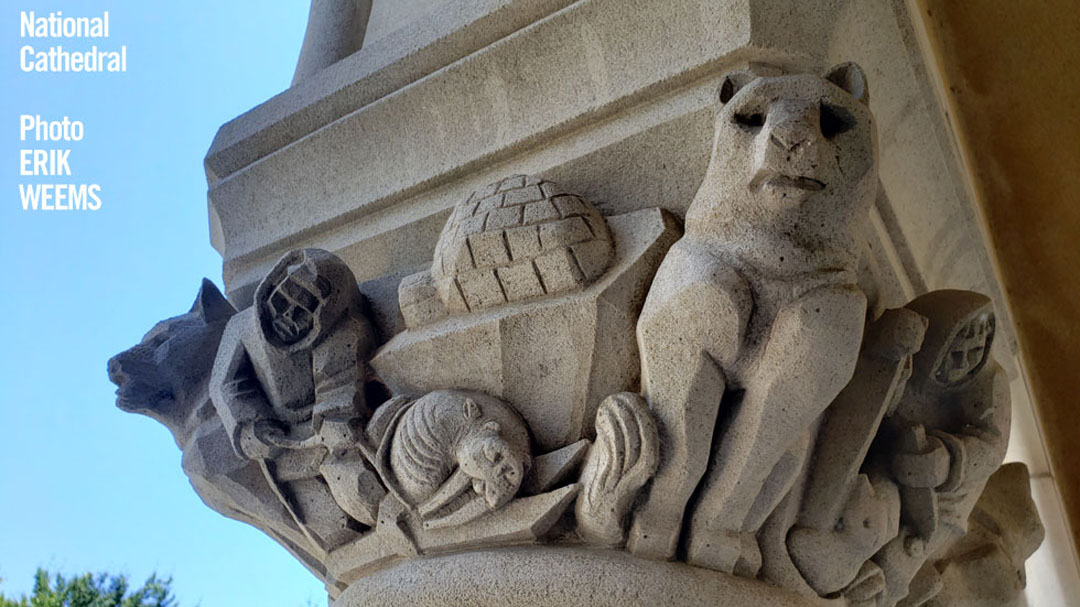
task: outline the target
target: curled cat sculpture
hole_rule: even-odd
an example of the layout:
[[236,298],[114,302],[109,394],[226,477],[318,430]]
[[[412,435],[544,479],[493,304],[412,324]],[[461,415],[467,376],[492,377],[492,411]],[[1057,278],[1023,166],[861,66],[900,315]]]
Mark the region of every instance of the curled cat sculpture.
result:
[[[390,448],[390,467],[404,497],[424,511],[433,510],[441,504],[424,503],[440,492],[459,490],[467,486],[484,499],[488,507],[493,510],[506,504],[517,492],[531,463],[529,434],[522,418],[502,401],[480,393],[449,390],[429,393],[416,401],[403,413],[395,428]],[[453,488],[443,486],[449,481]]]

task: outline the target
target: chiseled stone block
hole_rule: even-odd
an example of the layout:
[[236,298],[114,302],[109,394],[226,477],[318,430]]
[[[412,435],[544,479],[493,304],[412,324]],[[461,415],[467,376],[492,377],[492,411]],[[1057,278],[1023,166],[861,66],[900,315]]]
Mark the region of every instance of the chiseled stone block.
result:
[[477,310],[505,303],[506,299],[498,279],[492,269],[472,271],[460,274],[456,279],[467,304],[470,310]]
[[[935,291],[880,316],[869,314],[857,275],[861,225],[880,178],[865,77],[854,63],[802,73],[851,44],[826,25],[867,16],[851,3],[805,10],[765,1],[475,0],[483,8],[441,47],[425,35],[409,55],[359,52],[223,129],[206,161],[214,235],[231,283],[258,284],[254,304],[220,327],[234,310],[209,296],[163,332],[221,344],[210,379],[147,391],[145,380],[168,380],[184,339],[157,353],[150,339],[109,364],[124,407],[162,420],[185,452],[184,469],[205,501],[219,511],[252,520],[325,578],[333,599],[351,582],[347,600],[392,604],[412,601],[417,588],[396,581],[429,573],[430,603],[476,602],[473,580],[536,604],[585,601],[805,605],[822,596],[859,607],[929,602],[945,580],[938,602],[967,600],[980,577],[997,579],[995,600],[1023,586],[1012,574],[1041,538],[1022,499],[1006,513],[986,503],[967,533],[963,527],[1008,438],[1008,389],[989,352],[996,325],[991,303],[971,292]],[[287,254],[312,264],[279,262],[261,283],[262,271],[300,233],[350,249],[348,263],[391,285],[400,275],[396,304],[406,329],[379,343],[343,261],[313,248]],[[610,222],[589,201],[535,175],[512,175],[479,189],[453,209],[438,238],[430,269],[415,272],[455,196],[509,164],[550,173],[604,201]],[[611,589],[546,600],[544,576],[574,579],[574,560]],[[473,2],[445,1],[407,33],[418,32],[442,15],[457,24]],[[655,204],[682,213],[702,172],[706,175],[686,215],[686,236],[675,244],[678,220],[659,210],[614,214]],[[710,167],[704,172],[704,122],[716,103]],[[881,133],[914,139],[909,121],[892,120]],[[707,69],[734,61],[748,65],[716,82]],[[346,0],[316,0],[316,6],[361,9]],[[893,97],[884,107],[912,108],[914,98]],[[1014,473],[1000,490],[1028,488]],[[474,33],[491,38],[476,47],[461,43]],[[564,551],[537,543],[574,542]],[[491,548],[528,543],[521,551]]]
[[599,276],[607,269],[613,254],[611,249],[612,245],[608,241],[597,239],[576,244],[571,247],[574,257],[587,280],[592,280]]
[[468,236],[468,246],[472,253],[473,260],[477,268],[485,268],[503,265],[509,261],[509,254],[501,231],[488,231]]
[[555,249],[563,248],[592,239],[594,234],[583,217],[579,216],[561,220],[553,223],[539,225],[541,246],[545,251]]
[[531,203],[526,206],[524,212],[523,222],[527,225],[537,224],[554,219],[557,219],[561,216],[551,201],[545,200],[544,201]]
[[497,268],[496,272],[509,302],[524,300],[540,296],[544,294],[543,286],[531,261],[526,260],[509,266]]
[[526,226],[518,228],[507,230],[506,233],[507,242],[509,246],[512,260],[530,259],[541,253],[541,246],[538,227],[534,226]]
[[519,206],[512,206],[493,210],[488,213],[487,221],[485,230],[500,230],[521,225],[522,211],[523,209]]
[[546,288],[551,293],[567,291],[584,281],[584,277],[576,261],[568,249],[557,249],[538,256],[534,261]]

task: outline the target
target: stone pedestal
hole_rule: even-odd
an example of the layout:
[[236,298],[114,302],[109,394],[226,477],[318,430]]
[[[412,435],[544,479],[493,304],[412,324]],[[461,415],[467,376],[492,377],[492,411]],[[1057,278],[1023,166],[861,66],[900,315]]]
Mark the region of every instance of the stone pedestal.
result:
[[421,558],[372,575],[351,585],[334,603],[335,607],[416,605],[426,607],[464,605],[480,607],[501,607],[508,605],[555,607],[586,605],[597,607],[624,607],[630,605],[663,605],[675,607],[821,607],[836,603],[821,599],[802,597],[793,593],[747,580],[678,563],[658,563],[635,558],[624,552],[565,547],[549,548],[538,547],[479,551],[462,554]]

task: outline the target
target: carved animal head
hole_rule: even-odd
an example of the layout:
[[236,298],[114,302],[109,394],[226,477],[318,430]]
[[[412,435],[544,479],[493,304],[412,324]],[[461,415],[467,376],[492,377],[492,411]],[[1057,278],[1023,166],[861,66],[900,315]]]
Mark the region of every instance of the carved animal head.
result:
[[867,105],[868,91],[864,74],[856,64],[848,63],[834,67],[823,77],[806,74],[758,77],[744,71],[726,75],[720,88],[712,157],[706,178],[687,216],[687,229],[707,232],[719,225],[743,222],[758,226],[774,227],[795,239],[850,232],[851,225],[870,205],[877,186],[875,128]]
[[236,311],[211,282],[204,279],[196,300],[188,313],[159,322],[147,333],[139,344],[113,357],[107,364],[110,380],[117,385],[117,406],[126,411],[148,415],[168,427],[182,447],[193,429],[193,413],[206,402],[204,391],[223,331],[228,320]]
[[[512,447],[500,434],[500,425],[495,421],[487,421],[472,428],[461,442],[458,449],[457,458],[461,470],[471,478],[473,490],[479,495],[483,496],[489,507],[494,510],[509,502],[516,494],[522,483],[528,464],[529,456]],[[465,415],[471,415],[467,405]],[[467,404],[477,405],[470,400]]]

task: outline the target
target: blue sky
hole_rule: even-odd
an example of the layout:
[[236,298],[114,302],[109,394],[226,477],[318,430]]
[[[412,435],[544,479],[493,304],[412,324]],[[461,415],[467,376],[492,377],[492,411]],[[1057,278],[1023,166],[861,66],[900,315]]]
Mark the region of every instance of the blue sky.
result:
[[[71,575],[87,571],[123,572],[139,583],[152,572],[173,576],[175,593],[184,607],[324,604],[325,594],[317,580],[281,548],[253,528],[221,517],[200,502],[180,470],[180,453],[166,430],[150,419],[117,410],[105,360],[137,342],[156,321],[188,310],[203,275],[221,285],[221,259],[209,245],[203,157],[218,126],[288,87],[304,31],[308,1],[253,0],[164,2],[159,0],[5,1],[0,12],[0,146],[0,256],[5,262],[0,315],[6,345],[0,353],[0,592],[10,595],[29,591],[36,566]],[[127,74],[24,74],[18,68],[20,10],[61,11],[70,17],[110,11],[111,39],[60,41],[67,48],[129,46]],[[19,143],[19,114],[84,121],[86,134],[82,142],[38,144],[43,147],[71,147],[71,178],[20,178],[17,151],[34,143]],[[100,183],[103,205],[99,211],[23,212],[17,183],[51,182]],[[46,46],[59,42],[38,39],[29,43]]]

